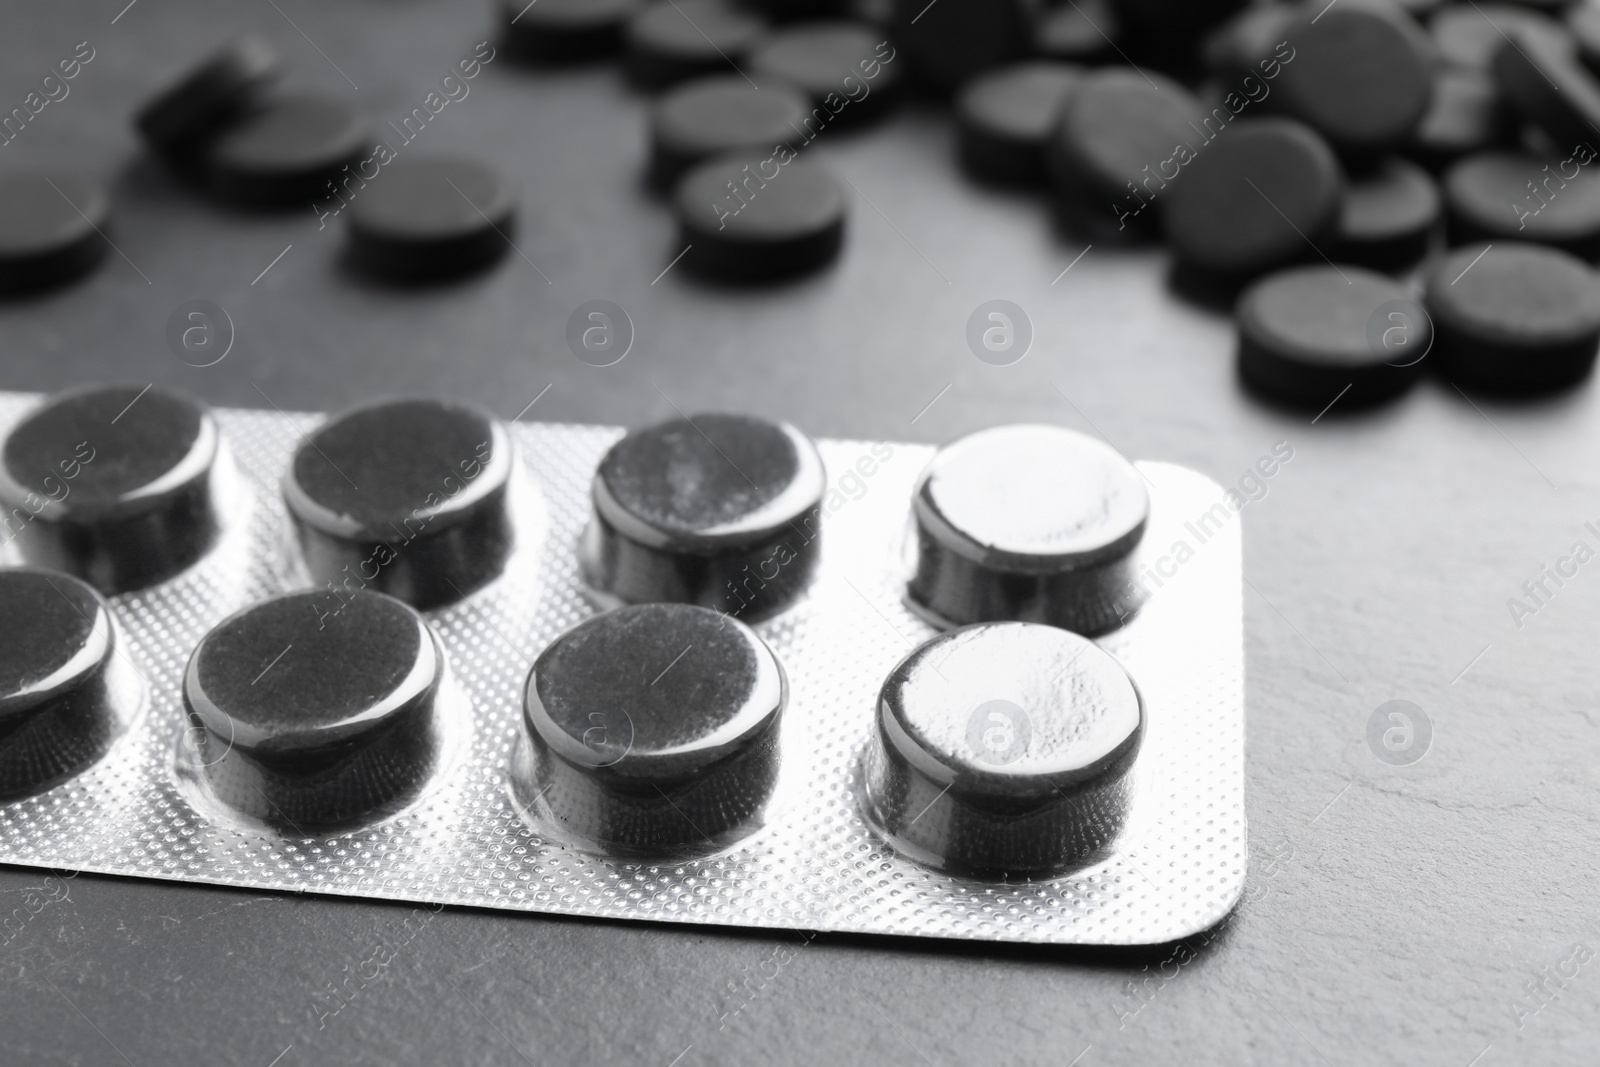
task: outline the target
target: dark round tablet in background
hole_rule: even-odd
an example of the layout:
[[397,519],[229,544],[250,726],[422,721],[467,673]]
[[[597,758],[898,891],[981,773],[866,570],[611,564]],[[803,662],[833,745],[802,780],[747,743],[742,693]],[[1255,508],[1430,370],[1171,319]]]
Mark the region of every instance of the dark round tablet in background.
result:
[[1501,3],[1450,4],[1429,18],[1428,29],[1442,62],[1449,66],[1489,71],[1495,54],[1510,37],[1526,38],[1561,51],[1575,51],[1576,44],[1572,36],[1560,22],[1528,7]]
[[1298,8],[1287,4],[1249,6],[1209,31],[1200,42],[1200,55],[1204,69],[1231,89],[1239,87],[1244,77],[1271,75],[1268,80],[1274,80],[1281,69],[1282,58],[1293,54],[1292,46],[1285,45],[1290,27],[1298,16]]
[[449,279],[485,269],[501,259],[512,245],[516,218],[515,194],[503,176],[485,163],[454,157],[406,157],[389,163],[349,201],[348,250],[351,265],[362,273],[392,281],[411,282]]
[[116,385],[76,388],[45,399],[10,430],[0,454],[0,502],[7,531],[27,562],[77,575],[108,595],[143,588],[171,578],[195,563],[213,546],[220,532],[213,482],[221,438],[214,418],[202,405],[186,396],[160,388]]
[[1387,157],[1368,170],[1352,174],[1344,189],[1335,251],[1329,253],[1334,259],[1393,273],[1410,267],[1425,256],[1442,215],[1442,199],[1435,181],[1420,166],[1395,157]]
[[426,610],[456,601],[494,580],[503,570],[514,546],[515,532],[507,496],[515,460],[506,430],[488,413],[464,402],[429,399],[400,399],[366,405],[332,416],[299,444],[282,485],[305,563],[314,581],[348,598],[369,587]]
[[780,613],[805,593],[819,560],[820,506],[826,487],[825,469],[813,443],[792,426],[739,415],[703,414],[632,431],[609,450],[599,465],[592,487],[593,516],[584,536],[579,560],[585,582],[608,604],[673,602],[698,605],[753,622]]
[[1452,243],[1511,240],[1548,244],[1590,260],[1600,254],[1600,158],[1590,154],[1588,164],[1580,165],[1575,158],[1541,158],[1525,152],[1501,151],[1472,155],[1456,163],[1446,173],[1443,180]]
[[934,625],[948,627],[995,621],[1038,622],[1093,636],[1117,628],[1138,609],[1147,595],[1136,580],[1135,553],[1147,526],[1150,501],[1139,472],[1113,449],[1098,440],[1064,428],[1042,425],[1009,425],[973,433],[939,450],[922,473],[913,494],[915,553],[907,583],[907,602]]
[[1308,9],[1285,31],[1295,54],[1292,61],[1283,64],[1273,92],[1274,106],[1312,126],[1339,152],[1366,158],[1404,145],[1427,112],[1433,77],[1430,46],[1422,30],[1405,14],[1379,5],[1345,3],[1317,13]]
[[1470,69],[1444,69],[1436,75],[1428,111],[1414,133],[1407,153],[1432,170],[1440,171],[1460,157],[1507,144],[1515,133],[1514,116],[1492,77],[1485,71]]
[[83,770],[106,751],[126,718],[136,711],[141,697],[136,674],[117,665],[119,639],[108,605],[92,587],[67,574],[27,567],[0,569],[0,684],[0,801],[38,793]]
[[1170,175],[1163,176],[1163,163],[1172,163],[1172,174],[1180,169],[1175,157],[1184,146],[1192,153],[1214,135],[1203,108],[1191,93],[1176,82],[1157,73],[1109,67],[1091,72],[1071,97],[1046,148],[1058,219],[1066,228],[1095,239],[1134,241],[1160,233],[1159,213],[1170,192]]
[[719,157],[686,173],[674,192],[673,203],[680,230],[680,244],[690,247],[681,264],[691,272],[728,282],[765,282],[816,270],[836,258],[843,243],[848,206],[844,191],[830,172],[815,164],[795,158],[785,148],[782,155],[744,154]]
[[182,156],[229,123],[260,105],[268,88],[277,78],[281,69],[275,52],[258,38],[246,37],[227,44],[140,107],[133,121],[150,147],[167,157]]
[[770,156],[778,145],[803,145],[802,125],[810,111],[806,97],[787,84],[772,83],[759,88],[738,74],[707,76],[680,84],[662,95],[652,106],[650,183],[659,189],[668,189],[689,169],[719,155],[744,149]]
[[802,138],[813,137],[829,124],[847,128],[879,119],[897,98],[903,65],[883,61],[895,53],[882,31],[866,23],[846,20],[804,22],[774,31],[750,56],[746,73],[765,90],[784,85],[795,86],[808,96],[811,104]]
[[1031,20],[1025,0],[939,0],[931,5],[924,0],[894,0],[891,27],[893,40],[922,84],[936,93],[948,93],[977,73],[1022,57],[1030,47]]
[[980,74],[963,86],[956,102],[959,159],[970,175],[992,183],[1041,186],[1049,182],[1046,148],[1068,101],[1085,76],[1084,68],[1065,63],[1031,60]]
[[1117,9],[1109,0],[1075,0],[1071,3],[1057,2],[1038,11],[1034,20],[1031,52],[1045,59],[1072,63],[1095,64],[1117,60],[1116,43],[1123,31]]
[[1590,374],[1600,342],[1600,279],[1588,265],[1564,251],[1540,246],[1497,241],[1490,247],[1470,245],[1455,250],[1437,264],[1428,276],[1424,300],[1436,331],[1432,362],[1451,380],[1470,389],[1509,394],[1545,393],[1572,385]]
[[1240,283],[1283,264],[1318,256],[1320,247],[1334,247],[1345,185],[1339,163],[1326,143],[1308,127],[1286,118],[1245,119],[1203,149],[1166,193],[1165,233],[1182,269],[1209,275],[1216,284]]
[[291,97],[278,99],[236,122],[206,147],[204,164],[209,188],[221,199],[240,206],[255,208],[301,207],[329,196],[342,168],[359,163],[364,151],[372,147],[369,126],[353,107],[338,99],[319,97]]
[[1141,695],[1120,663],[1092,642],[1056,628],[1023,623],[1000,623],[969,627],[934,638],[911,653],[889,674],[879,693],[874,735],[864,769],[866,817],[897,851],[930,867],[973,876],[1046,875],[1090,863],[1101,857],[1123,827],[1132,799],[1131,773],[1144,738],[1146,715]]
[[1523,32],[1502,43],[1492,61],[1493,73],[1505,97],[1522,117],[1545,131],[1563,154],[1571,154],[1579,146],[1597,141],[1596,129],[1600,124],[1600,84],[1566,44]]
[[[1255,392],[1275,402],[1316,412],[1338,400],[1342,406],[1358,406],[1388,399],[1409,387],[1419,375],[1433,336],[1426,318],[1415,313],[1409,290],[1391,278],[1351,265],[1316,264],[1292,268],[1263,277],[1243,292],[1234,312],[1239,334],[1238,364],[1241,380]],[[1375,317],[1381,343],[1373,344]]]
[[374,819],[397,810],[415,796],[440,758],[435,706],[445,674],[445,653],[424,619],[407,605],[379,593],[363,592],[330,615],[322,592],[290,593],[252,605],[217,624],[193,651],[184,675],[183,700],[191,725],[205,732],[203,772],[213,796],[234,810],[300,836]]
[[739,72],[750,52],[764,36],[765,24],[759,17],[721,0],[657,0],[642,9],[626,26],[625,72],[636,85],[655,90],[701,75]]
[[523,719],[532,754],[532,781],[517,783],[525,795],[537,794],[557,825],[584,843],[630,854],[663,855],[689,854],[721,848],[757,828],[776,784],[780,763],[779,728],[787,696],[787,681],[775,655],[747,626],[714,611],[678,603],[623,607],[588,620],[559,637],[540,654],[524,685]]
[[85,179],[60,173],[17,172],[0,176],[0,296],[29,293],[53,287],[81,276],[103,261],[107,244],[104,234],[109,226],[109,201],[101,188]]
[[551,64],[574,63],[610,56],[621,50],[625,25],[641,8],[643,0],[501,0],[502,35],[508,54],[525,62]]

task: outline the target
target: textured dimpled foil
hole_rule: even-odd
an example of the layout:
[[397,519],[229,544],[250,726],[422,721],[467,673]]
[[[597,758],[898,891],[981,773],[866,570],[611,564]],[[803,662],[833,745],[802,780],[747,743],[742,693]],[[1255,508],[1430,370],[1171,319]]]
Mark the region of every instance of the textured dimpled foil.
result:
[[[508,575],[459,604],[430,613],[465,699],[457,704],[459,749],[411,806],[375,825],[330,836],[296,838],[219,814],[193,789],[194,766],[210,757],[186,733],[179,682],[189,654],[210,626],[255,599],[310,584],[299,572],[277,483],[299,438],[319,416],[220,409],[217,414],[237,471],[238,499],[222,542],[207,560],[163,585],[111,599],[127,638],[122,652],[150,689],[144,709],[99,763],[46,793],[0,806],[0,862],[180,881],[620,919],[1057,944],[1138,945],[1178,939],[1218,922],[1239,899],[1246,867],[1240,533],[1219,486],[1192,471],[1161,463],[1138,463],[1152,494],[1152,515],[1139,566],[1154,596],[1131,624],[1097,642],[1125,665],[1147,700],[1148,724],[1128,823],[1107,858],[1086,869],[1044,880],[974,881],[941,874],[898,855],[875,836],[859,812],[859,776],[880,683],[898,661],[935,632],[902,603],[903,547],[911,488],[933,450],[920,445],[819,441],[830,476],[822,561],[807,599],[756,628],[782,661],[792,687],[782,731],[782,771],[763,828],[733,847],[702,858],[646,862],[602,857],[539,835],[539,816],[514,799],[507,772],[519,743],[521,687],[533,659],[553,638],[597,611],[580,584],[575,549],[588,516],[590,478],[605,449],[622,434],[615,428],[519,423],[510,428],[531,486],[519,506],[519,552]],[[10,426],[36,397],[0,393],[0,431]]]

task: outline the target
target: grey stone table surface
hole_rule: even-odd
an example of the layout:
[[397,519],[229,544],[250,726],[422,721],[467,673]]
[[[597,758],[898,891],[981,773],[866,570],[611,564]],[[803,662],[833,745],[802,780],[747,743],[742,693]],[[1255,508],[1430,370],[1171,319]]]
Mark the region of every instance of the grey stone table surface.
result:
[[[516,176],[523,200],[517,251],[491,274],[439,289],[385,290],[356,281],[341,267],[341,219],[231,214],[195,197],[146,162],[128,129],[133,104],[212,44],[249,27],[281,48],[295,88],[345,97],[380,122],[401,120],[492,32],[490,5],[436,0],[61,1],[0,7],[0,114],[22,106],[53,66],[87,40],[94,58],[0,150],[0,168],[69,167],[109,183],[117,253],[80,286],[0,307],[0,388],[46,390],[110,378],[184,388],[217,404],[326,410],[384,393],[456,394],[522,418],[636,424],[684,410],[726,408],[789,419],[816,435],[941,442],[1005,420],[1054,422],[1101,435],[1129,456],[1180,461],[1234,486],[1280,441],[1294,453],[1245,508],[1250,888],[1234,917],[1214,934],[1148,953],[1110,954],[645,926],[318,899],[0,868],[0,1061],[23,1064],[581,1063],[928,1063],[1507,1064],[1591,1061],[1600,1022],[1595,799],[1600,749],[1600,562],[1588,562],[1533,601],[1523,590],[1600,526],[1595,386],[1533,404],[1471,400],[1435,380],[1379,412],[1292,416],[1257,405],[1235,383],[1229,322],[1169,294],[1161,254],[1084,247],[1052,233],[1036,201],[974,189],[953,167],[950,126],[936,110],[912,107],[870,133],[823,135],[813,152],[849,184],[851,226],[842,260],[816,277],[768,290],[720,291],[666,268],[680,250],[667,210],[640,188],[646,106],[609,68],[532,74],[499,55],[402,152],[475,152]],[[567,350],[566,317],[592,298],[622,304],[638,331],[628,358],[606,369],[583,364]],[[1028,357],[1006,368],[979,362],[963,340],[967,316],[992,297],[1024,307],[1037,333]],[[168,316],[192,298],[226,308],[237,333],[228,357],[206,369],[180,363],[164,341]],[[1366,740],[1373,711],[1394,698],[1416,702],[1433,725],[1430,751],[1407,767],[1380,762]]]

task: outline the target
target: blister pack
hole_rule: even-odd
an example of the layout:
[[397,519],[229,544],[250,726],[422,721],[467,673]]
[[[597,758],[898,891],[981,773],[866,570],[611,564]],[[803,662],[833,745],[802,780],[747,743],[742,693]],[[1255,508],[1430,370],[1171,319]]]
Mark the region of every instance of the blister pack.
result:
[[1,635],[14,662],[0,676],[0,863],[245,887],[647,921],[1060,944],[1137,945],[1177,940],[1220,921],[1239,898],[1246,870],[1240,525],[1217,484],[1178,465],[1126,462],[1091,439],[1050,427],[1000,427],[939,450],[912,444],[807,439],[791,427],[732,416],[693,416],[627,435],[613,427],[501,422],[431,400],[364,408],[338,417],[206,408],[133,386],[41,398],[0,393],[6,570],[0,571]]

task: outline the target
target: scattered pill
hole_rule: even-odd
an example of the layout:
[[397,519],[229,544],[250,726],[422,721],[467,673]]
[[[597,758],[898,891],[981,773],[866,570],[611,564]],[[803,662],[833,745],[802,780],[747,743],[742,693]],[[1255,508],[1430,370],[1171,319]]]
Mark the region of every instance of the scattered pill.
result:
[[878,698],[875,737],[864,773],[870,818],[897,850],[932,867],[981,876],[1052,873],[1095,861],[1122,827],[1132,796],[1130,774],[1145,734],[1145,712],[1141,696],[1121,664],[1089,640],[1052,627],[1023,623],[998,623],[965,628],[932,639],[905,658],[888,676]]
[[1441,170],[1462,156],[1508,144],[1514,133],[1513,116],[1492,77],[1486,71],[1471,69],[1447,69],[1437,73],[1428,110],[1414,134],[1409,153],[1430,169]]
[[1588,265],[1564,251],[1543,246],[1496,241],[1492,246],[1469,245],[1450,252],[1428,275],[1424,299],[1435,330],[1434,362],[1454,381],[1467,388],[1508,394],[1545,392],[1572,385],[1590,374],[1600,342],[1600,281]]
[[524,687],[523,715],[532,753],[531,787],[562,831],[582,843],[627,853],[666,854],[717,849],[758,826],[779,771],[779,727],[787,696],[787,683],[776,656],[748,627],[715,611],[679,603],[624,607],[590,619],[557,638],[537,659]]
[[980,74],[963,87],[956,102],[959,156],[964,167],[979,179],[1004,184],[1045,185],[1048,179],[1046,149],[1066,105],[1084,77],[1085,69],[1071,64],[1034,60]]
[[206,149],[205,169],[211,190],[223,200],[249,207],[300,207],[328,197],[342,169],[356,163],[370,146],[368,125],[349,104],[332,98],[296,97],[277,100],[235,123]]
[[84,275],[103,260],[107,244],[104,233],[109,227],[109,202],[101,188],[85,179],[67,174],[36,172],[16,172],[0,176],[0,295],[14,295],[46,289]]
[[805,96],[787,84],[771,83],[759,89],[740,75],[710,75],[684,83],[668,91],[656,102],[651,113],[651,182],[660,188],[669,188],[687,170],[718,155],[745,149],[773,153],[779,144],[804,143],[802,127],[811,109]]
[[1230,88],[1239,86],[1246,75],[1260,77],[1270,73],[1274,79],[1281,70],[1281,60],[1295,53],[1287,43],[1288,33],[1298,14],[1297,8],[1289,4],[1249,6],[1210,31],[1200,42],[1200,57],[1205,70]]
[[1116,43],[1121,34],[1121,24],[1115,7],[1107,0],[1076,0],[1049,7],[1036,16],[1033,32],[1033,53],[1048,59],[1072,63],[1095,64],[1117,58]]
[[1401,270],[1415,264],[1426,254],[1442,214],[1442,199],[1437,185],[1421,166],[1390,156],[1370,169],[1351,175],[1343,194],[1335,259],[1385,271]]
[[5,440],[0,475],[0,505],[6,510],[6,525],[27,562],[80,576],[108,595],[151,586],[174,576],[198,561],[214,544],[221,528],[214,494],[214,472],[220,439],[214,417],[196,401],[163,388],[128,386],[91,386],[50,396],[15,425]]
[[1451,66],[1488,71],[1496,52],[1512,37],[1529,39],[1562,52],[1572,52],[1577,45],[1570,33],[1557,21],[1525,6],[1474,3],[1470,4],[1452,4],[1439,10],[1428,22],[1428,28],[1442,62]]
[[845,195],[837,180],[826,169],[796,157],[786,145],[774,153],[741,154],[716,158],[686,173],[672,197],[680,229],[680,242],[686,249],[681,265],[694,273],[730,282],[762,282],[814,270],[835,259],[842,246],[848,210]]
[[1472,155],[1454,164],[1444,176],[1451,242],[1458,244],[1504,239],[1549,244],[1588,259],[1600,254],[1600,176],[1581,164],[1595,162],[1591,151],[1575,159],[1541,158],[1525,152],[1503,151]]
[[608,604],[667,602],[694,604],[754,622],[790,607],[805,591],[818,563],[822,496],[826,488],[824,467],[813,443],[792,426],[739,415],[701,414],[631,432],[608,451],[595,474],[592,493],[594,512],[582,545],[581,564],[585,581]]
[[168,156],[183,156],[230,122],[252,111],[262,102],[265,91],[279,75],[279,62],[273,50],[259,39],[246,37],[228,44],[142,106],[135,116],[135,125],[151,147]]
[[701,75],[740,72],[748,55],[764,36],[765,24],[760,18],[720,0],[658,0],[641,10],[627,25],[625,69],[632,80],[643,87],[658,89]]
[[1522,118],[1544,129],[1564,156],[1594,142],[1596,125],[1600,123],[1600,84],[1578,59],[1574,51],[1559,42],[1523,32],[1503,42],[1494,55],[1492,70],[1504,95]]
[[516,205],[513,190],[499,173],[483,163],[459,158],[403,158],[390,163],[349,200],[349,254],[352,265],[361,272],[396,281],[438,280],[468,274],[485,268],[501,259],[511,246],[515,225]]
[[750,54],[748,73],[765,91],[776,85],[795,86],[807,95],[813,108],[822,110],[816,121],[820,125],[858,126],[882,116],[897,97],[903,66],[892,62],[894,51],[883,31],[862,22],[840,20],[804,22],[774,32]]
[[622,48],[624,26],[642,7],[642,0],[502,0],[503,35],[509,52],[517,58],[536,63],[561,63],[583,61],[613,55]]

